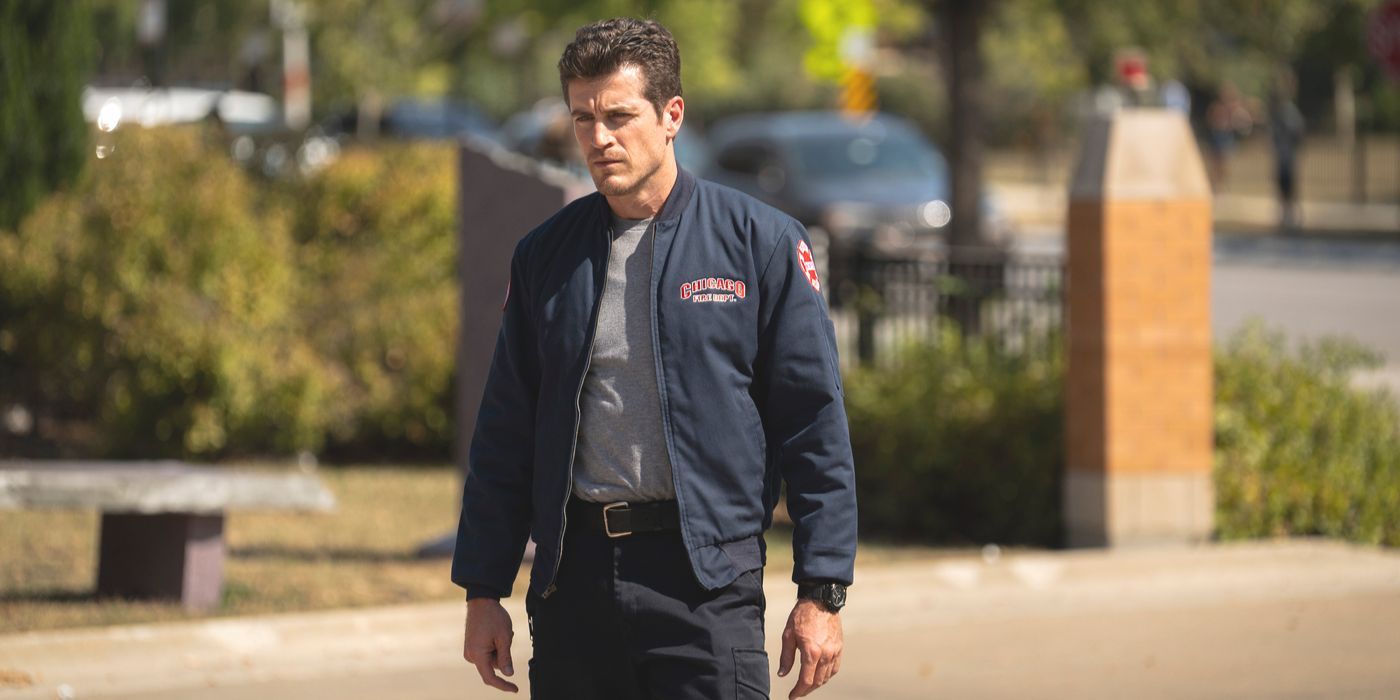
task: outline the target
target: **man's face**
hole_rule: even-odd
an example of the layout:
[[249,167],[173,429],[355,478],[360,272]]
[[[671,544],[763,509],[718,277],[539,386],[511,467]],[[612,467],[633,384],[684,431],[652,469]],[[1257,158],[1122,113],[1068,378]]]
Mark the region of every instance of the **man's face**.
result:
[[645,96],[645,80],[642,70],[634,65],[623,65],[619,70],[609,75],[591,79],[573,79],[567,86],[575,137],[597,190],[605,196],[623,196],[639,192],[673,157],[671,144],[680,125],[683,113],[683,103],[680,97],[673,97],[659,115]]

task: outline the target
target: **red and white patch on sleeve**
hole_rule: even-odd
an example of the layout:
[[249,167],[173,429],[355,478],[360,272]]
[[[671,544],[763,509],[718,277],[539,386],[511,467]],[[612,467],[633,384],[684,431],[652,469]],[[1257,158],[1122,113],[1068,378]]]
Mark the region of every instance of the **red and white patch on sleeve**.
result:
[[810,285],[817,291],[821,292],[821,286],[812,252],[805,240],[799,240],[797,247],[797,256],[800,264]]

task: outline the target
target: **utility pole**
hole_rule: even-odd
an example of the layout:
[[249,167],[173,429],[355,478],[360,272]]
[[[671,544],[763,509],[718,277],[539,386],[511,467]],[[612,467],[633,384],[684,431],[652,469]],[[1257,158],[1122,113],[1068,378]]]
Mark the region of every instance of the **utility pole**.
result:
[[311,116],[311,81],[309,61],[309,40],[305,25],[305,10],[302,4],[294,0],[271,0],[270,7],[272,23],[282,32],[283,44],[282,52],[283,64],[283,108],[285,124],[290,130],[299,131],[309,124]]
[[157,87],[163,86],[165,81],[164,69],[166,28],[167,24],[167,9],[166,0],[142,0],[137,16],[136,29],[138,43],[141,47],[143,67],[146,78],[151,85]]

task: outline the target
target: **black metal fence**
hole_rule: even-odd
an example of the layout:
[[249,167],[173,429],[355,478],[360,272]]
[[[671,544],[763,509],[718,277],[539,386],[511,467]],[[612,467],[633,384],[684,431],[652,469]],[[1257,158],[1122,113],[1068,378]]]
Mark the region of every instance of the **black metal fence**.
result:
[[902,346],[915,341],[936,341],[944,324],[952,323],[967,336],[992,338],[1010,352],[1035,352],[1043,349],[1044,341],[1062,328],[1064,321],[1064,263],[1061,255],[1023,254],[976,249],[953,250],[922,253],[917,259],[883,257],[859,253],[830,260],[830,302],[842,363],[890,363]]

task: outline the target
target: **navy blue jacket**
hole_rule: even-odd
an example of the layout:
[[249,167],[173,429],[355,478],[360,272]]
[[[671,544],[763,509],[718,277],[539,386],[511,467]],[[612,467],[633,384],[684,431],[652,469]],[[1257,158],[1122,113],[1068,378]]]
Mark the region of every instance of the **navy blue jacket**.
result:
[[[787,509],[793,521],[794,580],[823,579],[851,583],[857,537],[853,463],[834,338],[804,229],[792,218],[748,196],[681,171],[655,223],[652,274],[652,333],[664,429],[681,517],[681,533],[696,579],[708,589],[722,587],[765,561],[762,533],[770,524],[782,481],[787,483]],[[579,418],[579,397],[589,362],[610,251],[610,210],[603,195],[593,193],[569,204],[522,239],[513,253],[507,302],[471,446],[451,578],[465,588],[509,593],[530,535],[537,542],[530,587],[541,596],[551,594],[564,536]]]

